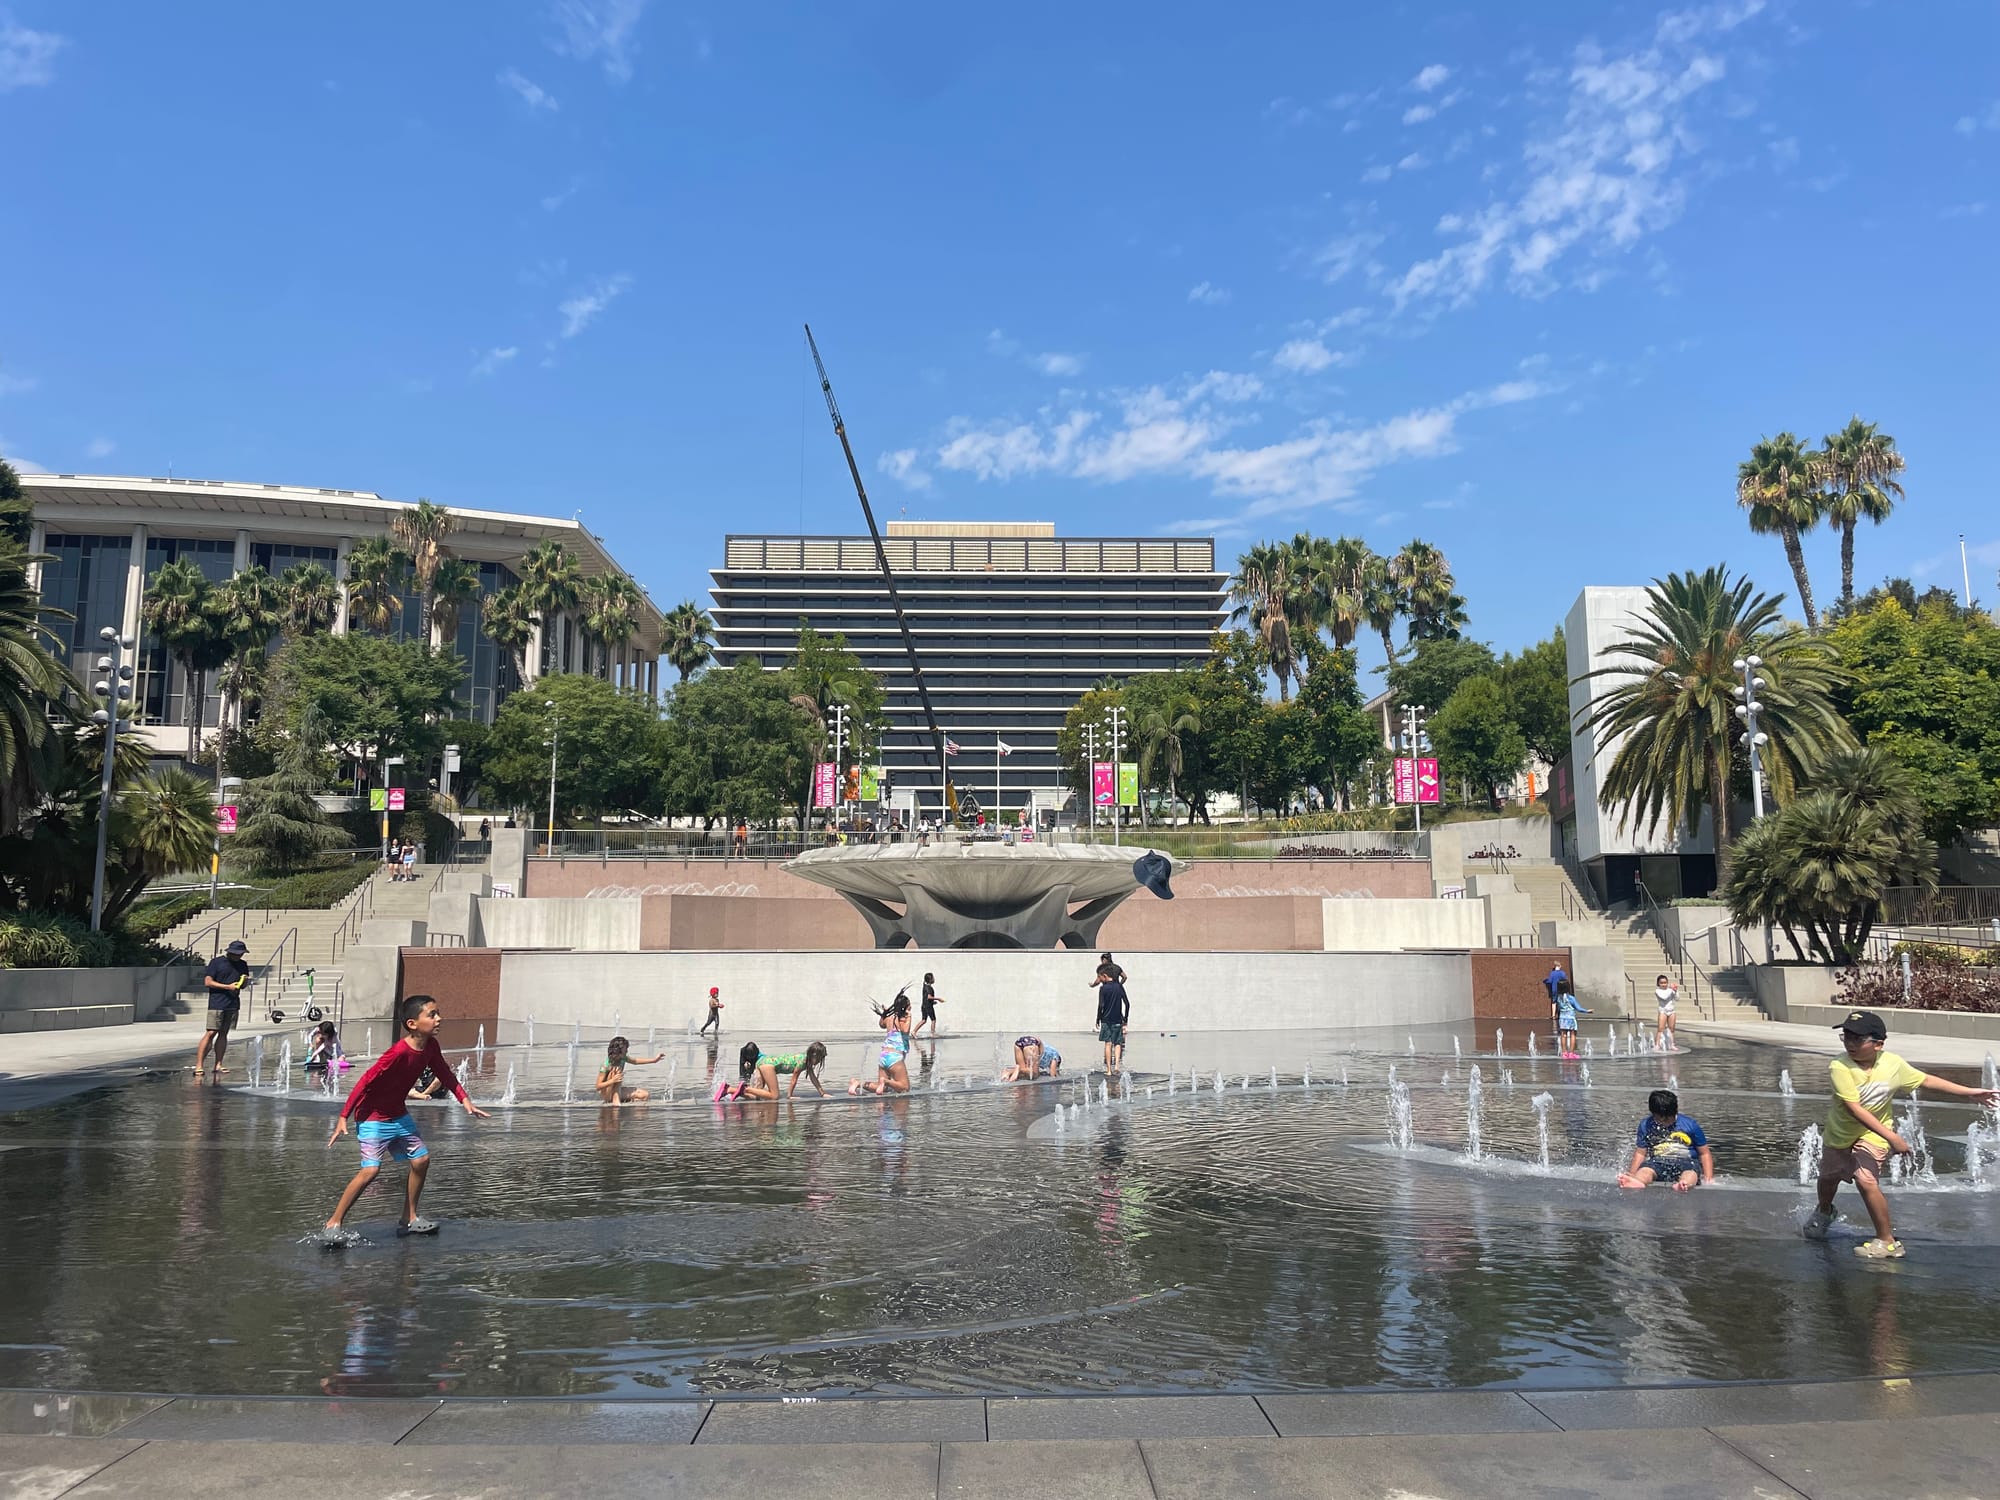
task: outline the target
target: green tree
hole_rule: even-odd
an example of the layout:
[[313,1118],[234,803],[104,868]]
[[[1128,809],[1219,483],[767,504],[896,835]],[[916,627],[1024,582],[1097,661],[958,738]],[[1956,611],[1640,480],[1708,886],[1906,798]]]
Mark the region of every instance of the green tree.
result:
[[1763,759],[1774,793],[1782,804],[1805,779],[1804,768],[1853,740],[1830,698],[1842,676],[1825,640],[1781,626],[1780,596],[1757,594],[1749,578],[1731,581],[1726,566],[1675,574],[1654,582],[1635,633],[1605,649],[1601,665],[1585,675],[1597,684],[1584,724],[1601,739],[1624,737],[1599,784],[1604,805],[1626,804],[1653,826],[1694,829],[1704,808],[1712,813],[1719,865],[1730,857],[1729,774],[1732,741],[1738,732],[1733,691],[1740,681],[1732,662],[1753,653],[1764,659],[1761,728],[1769,737]]
[[1743,925],[1771,921],[1782,927],[1801,961],[1800,931],[1812,953],[1826,963],[1853,964],[1862,954],[1885,892],[1896,887],[1936,888],[1935,846],[1922,834],[1923,808],[1911,772],[1878,745],[1837,750],[1813,767],[1815,788],[1744,832],[1723,893],[1734,918]]
[[351,632],[288,641],[276,657],[267,694],[266,716],[284,733],[303,738],[315,749],[329,748],[358,764],[365,784],[384,758],[401,754],[412,767],[430,764],[443,744],[442,721],[452,715],[464,665],[455,654],[429,652],[421,642],[392,640],[380,635]]
[[142,620],[182,670],[185,683],[184,715],[188,736],[187,760],[191,763],[198,759],[198,741],[207,675],[226,661],[231,651],[222,606],[200,569],[188,558],[175,558],[163,564],[148,583],[142,604]]
[[439,646],[455,650],[461,618],[466,608],[482,597],[483,587],[478,564],[467,559],[448,557],[441,561],[433,578],[430,595],[433,631]]
[[1318,769],[1318,750],[1312,713],[1298,702],[1269,705],[1257,723],[1262,736],[1248,775],[1250,793],[1261,807],[1286,812]]
[[340,585],[330,570],[318,561],[307,561],[287,567],[278,579],[284,595],[286,616],[285,628],[293,636],[322,633],[330,630],[338,617]]
[[815,730],[797,705],[784,674],[764,671],[754,659],[745,658],[729,669],[709,671],[673,687],[663,736],[665,770],[663,787],[666,809],[671,815],[701,817],[711,825],[720,817],[770,822],[798,804],[809,775]]
[[880,680],[851,650],[843,633],[821,634],[802,617],[794,653],[782,672],[791,696],[803,713],[817,726],[822,744],[831,744],[834,704],[845,708],[845,752],[843,766],[860,763],[871,754],[885,722],[883,715],[884,694]]
[[555,674],[537,680],[532,690],[514,694],[500,707],[483,750],[485,784],[494,796],[513,806],[541,807],[549,785],[551,712],[547,705],[553,701],[560,725],[556,754],[556,811],[559,819],[633,811],[656,815],[662,808],[662,742],[658,716],[649,698],[621,691],[603,679],[585,674]]
[[1326,808],[1353,806],[1354,785],[1381,746],[1381,735],[1376,721],[1364,710],[1358,684],[1358,661],[1351,647],[1327,654],[1302,685],[1295,706],[1305,714],[1304,739],[1311,753],[1302,774],[1318,788]]
[[1819,486],[1822,456],[1802,446],[1794,433],[1784,432],[1754,444],[1750,458],[1738,466],[1737,501],[1748,511],[1751,530],[1757,534],[1779,534],[1796,583],[1807,629],[1817,630],[1818,620],[1800,535],[1812,529],[1822,517],[1825,502]]
[[1096,761],[1111,760],[1110,724],[1112,708],[1127,709],[1125,687],[1121,686],[1099,687],[1086,691],[1068,711],[1057,737],[1058,757],[1076,792],[1078,807],[1087,809],[1092,806],[1092,739],[1088,731],[1095,730],[1094,749]]
[[[81,687],[54,654],[58,644],[51,623],[67,616],[45,605],[28,580],[29,555],[10,533],[0,536],[0,834],[14,828],[24,809],[34,804],[55,775],[55,722],[69,720],[71,694],[81,695]],[[12,471],[0,463],[0,481],[11,481]],[[0,531],[10,525],[0,507]]]
[[1878,525],[1887,519],[1905,492],[1895,478],[1907,466],[1892,437],[1855,415],[1843,429],[1824,438],[1816,474],[1828,492],[1822,508],[1828,521],[1840,528],[1842,580],[1840,605],[1845,610],[1853,603],[1854,539],[1857,524],[1862,518]]
[[676,671],[680,682],[688,681],[690,676],[713,658],[714,625],[708,614],[690,599],[677,605],[665,616],[663,654]]
[[1409,641],[1458,639],[1466,620],[1463,599],[1455,593],[1455,578],[1443,551],[1420,539],[1413,539],[1388,560],[1388,577],[1398,591],[1409,622]]
[[515,670],[516,677],[524,684],[528,678],[527,653],[540,622],[523,584],[515,584],[503,588],[484,598],[481,608],[481,627],[498,648],[507,652]]
[[1530,752],[1551,767],[1570,751],[1571,739],[1566,644],[1560,627],[1549,638],[1523,650],[1518,656],[1509,652],[1498,665],[1498,682],[1509,713]]
[[263,682],[267,647],[282,627],[287,616],[284,589],[261,566],[252,566],[210,590],[209,606],[230,653],[218,679],[222,700],[218,731],[240,728],[245,704],[257,698]]
[[1419,639],[1413,640],[1407,654],[1392,665],[1387,674],[1387,684],[1397,705],[1420,705],[1433,714],[1439,710],[1462,683],[1476,676],[1497,674],[1500,665],[1490,648],[1481,642],[1459,639]]
[[1861,740],[1890,754],[1912,773],[1924,810],[1925,833],[1939,844],[1957,843],[1968,831],[2000,824],[2000,628],[1981,610],[1966,611],[1950,596],[1926,600],[1911,611],[1892,589],[1873,591],[1826,633],[1843,675],[1834,699]]
[[1280,702],[1289,700],[1289,684],[1297,663],[1293,642],[1294,626],[1301,611],[1303,597],[1294,572],[1296,558],[1293,549],[1282,543],[1260,543],[1239,557],[1237,572],[1229,581],[1230,621],[1247,620],[1259,637],[1279,686]]
[[408,559],[418,601],[420,616],[419,640],[427,650],[437,645],[433,633],[434,587],[439,569],[450,555],[448,543],[458,526],[457,518],[447,509],[421,497],[415,505],[397,512],[390,522],[390,532],[402,554]]
[[273,772],[245,784],[237,832],[229,840],[229,852],[253,870],[272,872],[303,870],[316,865],[320,856],[345,843],[345,835],[327,816],[314,797],[326,781],[323,761],[324,727],[312,721],[309,708],[300,734],[281,739]]
[[19,481],[17,471],[0,457],[0,540],[8,541],[25,550],[32,539],[32,508]]
[[560,621],[577,610],[583,596],[583,580],[577,563],[559,541],[546,539],[536,544],[523,560],[520,571],[525,601],[539,619],[544,629],[544,657],[559,671],[573,670],[573,664],[561,658]]
[[369,537],[351,550],[348,560],[348,612],[350,625],[385,635],[394,626],[402,608],[400,592],[410,566],[410,559],[386,537]]
[[1440,772],[1448,779],[1461,779],[1479,787],[1489,800],[1499,806],[1501,790],[1527,765],[1528,746],[1511,713],[1507,698],[1495,676],[1481,675],[1466,679],[1430,718],[1428,732],[1440,758]]

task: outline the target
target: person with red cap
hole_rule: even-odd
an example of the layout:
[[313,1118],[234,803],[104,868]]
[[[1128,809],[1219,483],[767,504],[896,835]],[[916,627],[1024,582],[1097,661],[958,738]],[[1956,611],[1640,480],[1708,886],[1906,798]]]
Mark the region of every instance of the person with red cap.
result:
[[723,1003],[720,999],[719,987],[712,986],[708,993],[708,1014],[698,1034],[706,1033],[712,1025],[715,1030],[715,1034],[719,1039],[720,1031],[720,1019]]
[[1911,1146],[1893,1127],[1891,1103],[1897,1093],[1924,1088],[1972,1100],[1989,1109],[2000,1103],[2000,1091],[1972,1088],[1925,1073],[1885,1049],[1887,1027],[1878,1012],[1854,1009],[1836,1028],[1846,1055],[1829,1063],[1833,1092],[1818,1171],[1818,1202],[1803,1229],[1807,1238],[1824,1239],[1837,1216],[1833,1204],[1840,1183],[1853,1181],[1873,1223],[1874,1237],[1856,1246],[1856,1254],[1867,1259],[1902,1258],[1905,1246],[1896,1238],[1880,1178],[1890,1154],[1909,1154]]

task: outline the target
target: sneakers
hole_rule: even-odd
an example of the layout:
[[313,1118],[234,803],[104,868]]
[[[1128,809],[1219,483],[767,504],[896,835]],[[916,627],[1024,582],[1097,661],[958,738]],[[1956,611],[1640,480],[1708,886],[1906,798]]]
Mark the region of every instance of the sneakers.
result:
[[1836,1215],[1830,1210],[1815,1209],[1803,1226],[1802,1232],[1807,1239],[1824,1240],[1827,1236],[1830,1225],[1834,1222]]
[[321,1248],[328,1250],[344,1249],[360,1242],[362,1238],[359,1232],[344,1226],[323,1226],[314,1237]]
[[440,1226],[434,1221],[419,1216],[414,1218],[405,1224],[399,1224],[397,1232],[399,1238],[415,1235],[436,1235]]
[[1906,1252],[1900,1240],[1885,1240],[1877,1238],[1872,1238],[1855,1247],[1855,1253],[1862,1258],[1871,1259],[1902,1258]]

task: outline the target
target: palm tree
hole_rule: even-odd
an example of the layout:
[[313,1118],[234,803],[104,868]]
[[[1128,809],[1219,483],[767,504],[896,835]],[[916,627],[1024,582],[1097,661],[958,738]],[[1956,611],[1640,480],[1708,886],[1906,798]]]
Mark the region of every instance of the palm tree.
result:
[[118,879],[107,881],[104,917],[107,924],[127,909],[149,881],[172,872],[205,867],[216,825],[214,790],[208,780],[176,767],[138,780],[116,802],[113,817],[119,855]]
[[482,589],[480,569],[476,562],[449,556],[441,562],[432,580],[431,596],[431,614],[437,642],[444,650],[453,650],[459,633],[459,624],[466,605],[480,596]]
[[206,674],[227,660],[230,648],[221,611],[204,574],[190,558],[175,558],[163,564],[148,584],[140,611],[145,625],[182,669],[185,684],[184,715],[188,733],[187,759],[192,763],[198,760],[198,740]]
[[290,565],[278,578],[284,594],[287,628],[293,635],[302,636],[326,632],[331,629],[338,615],[340,584],[331,571],[318,561],[309,561]]
[[256,696],[269,641],[280,631],[288,614],[285,590],[260,566],[252,566],[211,591],[212,604],[231,653],[220,683],[223,695],[223,712],[217,729],[228,728],[233,712],[239,728],[243,699]]
[[593,581],[594,587],[587,602],[587,622],[590,633],[607,652],[607,676],[610,654],[620,654],[639,629],[639,618],[644,599],[638,587],[623,573],[602,576]]
[[1782,804],[1805,779],[1806,768],[1851,743],[1851,733],[1830,700],[1840,673],[1827,643],[1807,633],[1782,628],[1781,596],[1756,593],[1748,577],[1732,581],[1725,566],[1678,574],[1654,582],[1634,633],[1603,651],[1604,664],[1584,677],[1611,680],[1598,690],[1580,726],[1603,741],[1621,740],[1600,787],[1604,803],[1622,803],[1651,827],[1694,830],[1705,807],[1712,815],[1718,864],[1726,864],[1730,838],[1728,781],[1735,724],[1736,659],[1753,653],[1763,658],[1760,727],[1769,739],[1761,754],[1775,796]]
[[1801,543],[1801,534],[1816,525],[1824,510],[1817,474],[1822,456],[1802,447],[1794,433],[1784,432],[1754,444],[1750,458],[1739,466],[1737,500],[1748,512],[1752,532],[1780,535],[1795,579],[1807,628],[1817,630],[1818,618]]
[[387,537],[370,537],[355,547],[348,557],[348,591],[350,624],[357,623],[369,630],[384,634],[393,626],[402,609],[401,586],[409,566],[409,558],[397,549]]
[[1200,734],[1202,727],[1198,709],[1192,701],[1183,697],[1171,701],[1163,708],[1149,710],[1137,725],[1140,747],[1140,773],[1143,780],[1150,780],[1152,767],[1157,762],[1162,763],[1168,781],[1170,826],[1177,824],[1177,782],[1184,769],[1183,734]]
[[58,641],[49,622],[65,618],[64,612],[43,605],[39,591],[28,584],[28,551],[9,537],[0,537],[0,833],[14,828],[23,809],[32,803],[53,774],[53,731],[50,716],[67,717],[62,705],[81,692],[81,686],[54,654]]
[[1360,601],[1363,616],[1368,626],[1379,634],[1389,666],[1394,666],[1398,659],[1392,633],[1397,619],[1406,611],[1406,602],[1391,574],[1388,560],[1372,554],[1365,563],[1360,583]]
[[1350,648],[1362,625],[1367,621],[1365,586],[1370,564],[1376,559],[1371,549],[1361,539],[1342,536],[1315,549],[1312,582],[1319,611],[1337,649]]
[[481,620],[484,631],[497,647],[509,653],[519,680],[525,683],[527,679],[526,653],[539,626],[539,620],[529,603],[523,586],[515,583],[484,597],[481,607]]
[[1292,621],[1297,608],[1294,596],[1296,589],[1292,552],[1284,544],[1260,543],[1239,557],[1237,574],[1229,581],[1229,598],[1236,604],[1229,617],[1232,622],[1248,618],[1258,632],[1279,683],[1281,702],[1287,701],[1296,660],[1293,648]]
[[1463,600],[1455,594],[1455,580],[1446,556],[1436,546],[1415,538],[1399,550],[1388,562],[1388,577],[1400,592],[1409,621],[1409,640],[1454,638],[1464,621]]
[[1852,607],[1854,538],[1857,522],[1863,518],[1877,524],[1886,520],[1905,493],[1895,478],[1907,466],[1892,437],[1855,415],[1843,429],[1824,438],[1817,475],[1828,491],[1823,508],[1828,521],[1840,527],[1842,580],[1840,607],[1844,611]]
[[520,571],[526,599],[542,622],[545,639],[545,653],[559,671],[571,669],[571,664],[562,657],[558,618],[576,610],[581,598],[582,580],[575,560],[557,540],[546,539],[535,546],[524,559]]
[[714,627],[711,618],[691,599],[677,605],[667,613],[664,622],[663,655],[676,670],[679,682],[686,682],[690,676],[713,658]]
[[390,523],[390,533],[409,560],[420,610],[420,640],[427,651],[435,648],[432,627],[434,582],[440,566],[450,554],[446,544],[457,528],[457,520],[449,510],[421,497],[415,505],[397,513]]

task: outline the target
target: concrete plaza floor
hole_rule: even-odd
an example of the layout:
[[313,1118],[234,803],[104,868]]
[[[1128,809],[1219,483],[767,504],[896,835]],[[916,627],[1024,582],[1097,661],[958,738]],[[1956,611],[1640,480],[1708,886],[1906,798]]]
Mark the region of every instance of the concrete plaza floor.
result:
[[361,1500],[510,1500],[557,1495],[735,1497],[804,1490],[823,1497],[944,1500],[1023,1495],[1095,1500],[1172,1500],[1225,1496],[1459,1500],[1485,1496],[1798,1497],[1815,1500],[1990,1496],[2000,1491],[2000,1375],[1963,1375],[1852,1382],[1539,1392],[1469,1391],[1272,1396],[647,1402],[221,1399],[0,1393],[0,1500],[80,1500],[84,1497],[268,1497],[295,1489]]

